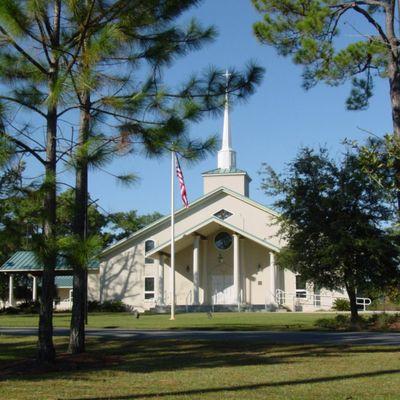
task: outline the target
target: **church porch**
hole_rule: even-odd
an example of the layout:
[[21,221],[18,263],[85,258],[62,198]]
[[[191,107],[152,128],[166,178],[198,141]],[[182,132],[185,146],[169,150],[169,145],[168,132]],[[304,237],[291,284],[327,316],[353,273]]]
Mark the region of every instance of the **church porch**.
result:
[[[291,284],[289,276],[275,266],[275,254],[277,249],[273,246],[258,238],[253,237],[248,233],[234,227],[225,222],[214,219],[176,238],[175,246],[176,250],[175,295],[176,305],[188,309],[224,309],[229,308],[233,309],[260,308],[274,311],[278,306],[275,300],[276,289],[284,290],[286,286]],[[169,264],[170,256],[170,242],[158,246],[145,256],[154,258],[155,262],[144,274],[149,277],[154,277],[154,297],[152,307],[162,308],[170,304],[171,295],[170,290],[172,277]]]

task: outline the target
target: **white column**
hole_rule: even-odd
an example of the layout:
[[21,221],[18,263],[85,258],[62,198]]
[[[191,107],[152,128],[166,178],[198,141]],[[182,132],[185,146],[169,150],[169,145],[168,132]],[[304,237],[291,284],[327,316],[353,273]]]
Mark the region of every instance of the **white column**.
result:
[[32,301],[37,301],[37,278],[38,277],[34,276],[31,278],[33,279],[32,286]]
[[242,303],[246,303],[246,273],[245,252],[244,250],[245,246],[245,238],[241,237],[239,243],[240,241],[240,299]]
[[270,286],[271,298],[271,302],[272,304],[276,304],[276,298],[275,300],[276,292],[276,273],[275,256],[273,252],[269,252],[270,262]]
[[165,255],[161,254],[158,259],[158,302],[160,305],[164,305],[164,256]]
[[193,304],[198,306],[199,302],[199,274],[200,252],[200,236],[196,235],[194,239],[193,248]]
[[14,302],[13,281],[14,279],[13,274],[10,274],[9,277],[9,296],[8,303],[9,307],[10,307],[14,306]]
[[239,304],[240,300],[240,256],[239,235],[237,234],[233,234],[233,250],[234,254],[233,265],[233,270],[234,292],[234,300],[236,304]]

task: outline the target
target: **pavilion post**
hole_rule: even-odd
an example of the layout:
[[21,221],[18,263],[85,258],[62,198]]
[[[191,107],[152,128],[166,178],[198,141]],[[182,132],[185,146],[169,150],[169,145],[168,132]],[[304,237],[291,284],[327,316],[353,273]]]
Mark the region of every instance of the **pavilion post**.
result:
[[37,278],[38,277],[34,276],[31,278],[33,279],[32,284],[32,301],[35,302],[37,301]]

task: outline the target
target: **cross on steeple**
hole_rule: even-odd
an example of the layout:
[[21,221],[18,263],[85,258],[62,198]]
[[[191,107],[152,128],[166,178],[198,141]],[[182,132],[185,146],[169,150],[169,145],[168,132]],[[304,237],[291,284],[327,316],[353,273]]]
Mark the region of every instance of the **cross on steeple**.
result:
[[226,79],[226,83],[228,84],[229,77],[233,74],[229,73],[228,69],[227,69],[224,75]]
[[231,75],[227,69],[224,75],[226,79],[226,90],[225,101],[224,120],[222,140],[222,145],[221,149],[218,153],[218,168],[230,170],[236,167],[236,152],[232,148],[229,112],[229,107],[228,84],[228,80]]

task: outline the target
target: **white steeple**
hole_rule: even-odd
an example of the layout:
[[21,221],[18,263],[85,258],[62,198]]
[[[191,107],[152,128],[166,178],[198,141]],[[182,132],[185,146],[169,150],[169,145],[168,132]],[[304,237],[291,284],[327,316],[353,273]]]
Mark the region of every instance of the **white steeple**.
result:
[[[221,169],[231,170],[236,168],[236,152],[232,148],[232,143],[230,127],[229,110],[229,102],[228,91],[226,91],[225,99],[224,120],[223,130],[222,145],[221,149],[218,153],[218,168]],[[227,70],[225,75],[228,83],[229,74]]]

